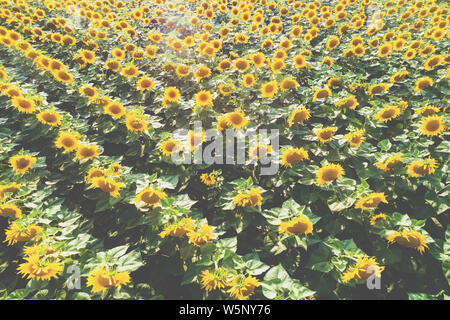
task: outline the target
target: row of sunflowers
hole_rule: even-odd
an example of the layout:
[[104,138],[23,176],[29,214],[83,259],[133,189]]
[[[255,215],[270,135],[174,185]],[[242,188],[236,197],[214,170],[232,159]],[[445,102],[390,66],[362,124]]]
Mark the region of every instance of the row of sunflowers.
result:
[[[337,1],[251,0],[120,0],[74,1],[0,0],[0,298],[5,299],[242,299],[441,299],[450,297],[450,247],[448,169],[448,127],[450,7],[444,0],[341,0]],[[219,134],[231,132],[245,139],[245,163],[196,163],[195,156],[208,146],[210,129]],[[262,129],[278,131],[279,148],[262,139],[254,146],[245,133]],[[278,167],[276,174],[261,175],[262,159],[268,155]],[[194,161],[174,163],[174,156],[181,154]],[[381,281],[381,287],[368,285],[375,278]]]

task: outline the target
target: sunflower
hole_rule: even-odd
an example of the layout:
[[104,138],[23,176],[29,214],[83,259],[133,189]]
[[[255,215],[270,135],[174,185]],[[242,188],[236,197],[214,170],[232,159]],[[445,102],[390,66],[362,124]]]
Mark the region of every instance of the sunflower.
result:
[[372,193],[367,196],[361,197],[356,201],[355,206],[356,209],[361,209],[361,211],[368,210],[372,209],[378,206],[378,204],[382,202],[387,204],[388,203],[385,196],[383,192],[381,193]]
[[227,115],[222,115],[218,118],[216,128],[217,130],[221,131],[225,130],[229,128],[228,119]]
[[21,96],[17,96],[12,99],[12,103],[15,108],[20,112],[25,113],[34,113],[36,109],[36,106],[33,100]]
[[345,172],[341,165],[337,164],[330,163],[320,168],[316,173],[316,182],[320,184],[327,184],[344,175],[346,173]]
[[345,134],[344,137],[349,143],[351,147],[359,147],[362,143],[364,140],[364,130],[362,129],[357,129],[356,131]]
[[79,143],[77,146],[76,156],[78,160],[88,159],[92,160],[93,159],[99,155],[98,148],[96,144],[90,144],[90,145],[82,143]]
[[331,141],[334,133],[337,129],[337,127],[325,127],[321,129],[314,132],[314,133],[318,138],[321,143],[325,143]]
[[105,63],[105,68],[111,70],[115,72],[118,72],[121,68],[121,62],[118,60],[107,60]]
[[439,112],[440,110],[440,108],[435,106],[429,105],[427,105],[415,111],[415,114],[418,114],[422,116],[423,117],[427,117],[432,116]]
[[293,89],[297,90],[298,86],[298,82],[293,78],[287,77],[289,78],[284,78],[280,84],[280,90],[284,92],[288,90]]
[[114,48],[111,53],[116,59],[121,60],[125,57],[125,52],[119,48]]
[[421,78],[416,81],[415,84],[414,92],[422,91],[423,90],[434,85],[433,81],[432,78],[431,78],[427,76],[422,78]]
[[121,72],[123,76],[130,77],[136,77],[138,75],[139,71],[136,66],[133,65],[133,64],[126,67],[122,68],[122,72]]
[[59,70],[58,72],[57,70],[55,74],[54,72],[54,75],[57,81],[62,82],[68,84],[70,84],[74,82],[74,80],[72,76],[67,71],[63,70]]
[[278,91],[278,85],[276,81],[274,79],[273,81],[267,82],[262,85],[261,89],[261,93],[263,98],[273,98],[276,94]]
[[32,166],[32,165],[36,163],[37,159],[34,157],[27,155],[18,155],[11,157],[9,160],[9,162],[14,171],[21,174],[25,174]]
[[255,82],[255,77],[251,74],[246,74],[245,76],[244,74],[243,80],[242,82],[245,87],[249,87],[253,86],[253,85]]
[[100,168],[96,167],[90,169],[89,170],[86,175],[86,181],[90,183],[91,184],[93,184],[93,179],[96,178],[101,177],[105,177],[109,174],[106,171]]
[[360,45],[358,45],[352,48],[352,49],[354,56],[359,57],[363,56],[365,54],[365,50],[364,46]]
[[120,102],[116,101],[111,101],[103,108],[105,113],[111,115],[113,118],[118,119],[125,115],[126,111],[122,104]]
[[424,235],[414,230],[402,230],[401,232],[395,231],[389,234],[386,238],[390,244],[391,243],[396,242],[402,246],[415,249],[422,254],[428,246]]
[[221,61],[218,66],[218,70],[221,72],[223,72],[231,68],[232,64],[231,60],[227,59],[225,59]]
[[257,188],[251,188],[251,189],[244,192],[240,192],[235,196],[233,201],[236,206],[244,207],[251,206],[261,206],[262,204],[262,198],[263,200],[260,190]]
[[43,228],[37,225],[33,224],[26,225],[22,223],[14,222],[9,225],[8,229],[6,229],[5,234],[6,238],[4,242],[8,242],[8,246],[16,243],[17,242],[21,242],[28,241],[32,239],[36,239],[36,240],[40,239],[39,233],[43,232]]
[[174,87],[167,87],[165,90],[164,97],[163,99],[171,103],[177,103],[179,100],[180,96],[180,92],[178,88]]
[[103,292],[110,288],[115,287],[120,287],[129,283],[130,279],[129,273],[127,271],[121,272],[116,271],[118,270],[107,270],[103,267],[99,267],[91,272],[92,273],[88,276],[86,286],[92,286],[91,292],[95,293],[100,291]]
[[389,82],[394,83],[398,82],[403,81],[408,74],[411,74],[407,71],[399,71],[392,75]]
[[158,190],[154,189],[150,186],[145,188],[140,192],[138,193],[135,199],[135,203],[137,204],[141,202],[143,202],[145,206],[149,206],[156,207],[161,205],[161,199],[163,199],[167,198],[167,194],[165,192]]
[[244,112],[240,111],[236,110],[237,111],[230,112],[225,115],[226,117],[228,127],[229,126],[231,126],[236,129],[240,129],[244,127],[245,127],[248,122]]
[[331,96],[332,94],[331,90],[327,88],[321,88],[317,90],[316,90],[313,96],[313,102],[315,102],[318,100],[325,100],[326,98]]
[[386,83],[382,83],[380,84],[375,84],[370,86],[368,90],[369,95],[372,97],[376,94],[380,94],[384,92],[388,91],[389,87],[390,86]]
[[146,90],[150,90],[154,88],[155,84],[155,82],[151,79],[145,76],[144,76],[137,81],[137,85],[138,89],[142,92]]
[[147,122],[145,115],[135,113],[134,111],[130,111],[126,113],[126,126],[129,131],[135,132],[139,132],[147,130],[148,127]]
[[228,272],[224,269],[221,267],[219,267],[212,272],[208,270],[206,270],[202,271],[201,276],[201,280],[202,288],[203,288],[207,291],[211,291],[217,289],[221,289],[225,287],[228,283],[227,280]]
[[358,104],[358,102],[355,96],[354,95],[350,95],[350,96],[336,102],[335,105],[336,106],[341,108],[346,109],[346,108],[354,110]]
[[23,274],[22,277],[26,277],[29,279],[45,280],[49,280],[52,278],[58,278],[58,275],[61,274],[64,268],[62,263],[58,262],[53,258],[45,257],[40,257],[39,254],[28,255],[24,258],[26,262],[19,265],[17,269],[19,274]]
[[215,177],[211,174],[210,174],[205,173],[201,175],[200,178],[203,183],[208,186],[212,185],[216,183]]
[[442,120],[444,116],[440,116],[434,115],[432,116],[424,117],[420,125],[420,129],[423,135],[431,136],[435,136],[438,135],[444,131],[446,126],[445,125]]
[[425,70],[429,70],[439,65],[443,62],[443,59],[441,55],[435,55],[431,57],[424,63]]
[[309,159],[309,157],[308,153],[305,149],[301,148],[289,148],[284,151],[281,158],[282,158],[281,163],[284,167],[289,167],[300,162],[300,161]]
[[383,220],[384,222],[387,218],[388,217],[384,214],[381,213],[376,215],[371,218],[370,223],[372,225],[376,225],[378,221]]
[[181,77],[185,77],[189,74],[190,70],[191,67],[183,64],[181,64],[177,66],[176,71],[177,76],[183,78]]
[[166,236],[179,237],[184,236],[188,231],[193,230],[194,226],[194,222],[193,222],[192,218],[188,217],[186,219],[186,217],[175,223],[168,224],[164,227],[162,232],[158,233],[161,238],[165,238]]
[[356,263],[352,266],[347,269],[342,276],[342,282],[346,283],[353,279],[360,280],[367,280],[371,276],[375,275],[377,277],[381,277],[381,273],[384,269],[384,267],[380,267],[378,263],[374,257],[369,257],[366,256],[362,257],[358,257]]
[[387,172],[391,170],[398,164],[403,162],[403,159],[402,154],[397,154],[387,158],[384,162],[377,162],[376,165],[379,169],[385,172]]
[[293,58],[293,62],[295,67],[298,69],[300,69],[306,67],[306,60],[302,54],[299,54]]
[[390,43],[386,43],[379,47],[378,54],[379,57],[385,57],[390,54],[390,53],[392,49],[392,45]]
[[175,152],[179,152],[181,150],[180,143],[177,141],[170,139],[169,140],[163,141],[160,146],[160,150],[164,156],[168,156]]
[[415,160],[408,164],[407,169],[408,175],[414,178],[427,175],[434,173],[437,164],[436,160],[430,157],[426,158],[428,159],[420,160]]
[[214,237],[213,227],[207,224],[203,224],[199,229],[198,231],[192,229],[187,232],[187,235],[190,243],[194,244],[194,245],[199,247],[204,244],[209,242],[212,237]]
[[87,96],[89,99],[94,100],[98,97],[98,93],[96,88],[92,86],[84,86],[79,89],[79,93]]
[[211,75],[211,71],[209,67],[205,65],[200,65],[198,69],[195,71],[194,76],[196,79],[200,81],[202,79],[210,76]]
[[13,216],[16,218],[22,218],[22,212],[20,208],[13,204],[2,204],[4,205],[0,205],[0,216],[5,217],[9,217]]
[[327,50],[331,51],[337,47],[340,43],[340,39],[336,36],[333,36],[328,40],[327,45]]
[[52,111],[42,111],[36,115],[36,119],[37,118],[39,122],[52,126],[59,126],[61,123],[61,116],[59,113]]
[[6,193],[11,193],[13,197],[14,196],[15,196],[18,191],[21,187],[21,184],[18,184],[14,182],[8,185],[0,185],[0,200],[2,200],[5,196]]
[[256,287],[260,287],[260,284],[256,278],[252,276],[246,277],[239,275],[233,278],[229,284],[230,288],[227,292],[229,293],[231,297],[241,300],[248,300],[253,293]]
[[298,124],[303,122],[311,117],[309,110],[310,109],[304,108],[299,108],[301,109],[294,110],[291,114],[288,121],[289,123],[289,127],[293,126],[291,125],[294,124]]
[[213,106],[213,100],[212,96],[210,92],[206,90],[202,90],[195,94],[194,98],[196,103],[195,104],[194,110],[196,110],[198,107],[203,108],[205,109]]
[[95,177],[91,178],[91,188],[98,188],[105,192],[109,193],[111,196],[116,198],[119,196],[120,190],[124,187],[124,183],[118,182],[111,178],[104,176],[97,176],[99,177]]
[[269,145],[265,145],[261,144],[258,142],[257,144],[249,149],[249,157],[250,159],[255,160],[262,158],[267,157],[268,154],[271,153],[272,147]]
[[378,112],[375,116],[375,120],[376,118],[377,120],[385,123],[392,120],[393,119],[397,118],[400,115],[401,111],[397,106],[386,106]]
[[313,232],[313,225],[309,218],[305,216],[302,214],[299,216],[290,220],[286,222],[282,222],[279,226],[279,233],[282,234],[289,234],[296,235],[305,234],[309,234]]

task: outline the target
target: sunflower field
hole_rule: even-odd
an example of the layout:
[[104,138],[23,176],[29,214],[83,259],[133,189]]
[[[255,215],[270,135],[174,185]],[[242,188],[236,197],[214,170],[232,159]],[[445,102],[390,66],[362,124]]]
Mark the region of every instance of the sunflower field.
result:
[[[450,221],[449,152],[450,4],[444,0],[301,0],[0,0],[0,298],[4,300],[35,299],[305,300],[319,299],[450,299]],[[210,129],[220,135],[230,131],[243,138],[245,161],[220,162],[186,161],[208,147]],[[262,139],[252,147],[248,130],[277,132],[277,146]],[[262,158],[270,156],[277,169],[273,174],[261,174]],[[183,164],[172,161],[179,153],[185,156]],[[201,130],[194,130],[195,123],[201,123]]]

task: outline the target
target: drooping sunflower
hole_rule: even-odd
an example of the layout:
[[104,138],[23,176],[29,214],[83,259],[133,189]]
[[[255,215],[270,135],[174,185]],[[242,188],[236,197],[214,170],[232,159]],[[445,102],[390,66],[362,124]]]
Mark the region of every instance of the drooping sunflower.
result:
[[355,96],[354,95],[350,95],[350,96],[336,102],[335,105],[338,107],[342,108],[346,108],[354,110],[358,104],[358,102]]
[[326,88],[321,88],[315,91],[314,95],[313,96],[313,102],[315,102],[318,100],[324,100],[332,95],[332,93],[330,89],[325,87]]
[[354,131],[346,134],[345,133],[344,137],[349,143],[351,147],[359,147],[362,143],[364,140],[364,130],[362,129],[358,129]]
[[414,230],[409,229],[405,229],[400,232],[396,231],[389,234],[386,238],[390,244],[391,243],[395,242],[402,246],[415,249],[422,254],[428,246],[424,235]]
[[126,126],[129,131],[135,132],[139,132],[144,131],[148,129],[147,119],[144,114],[139,114],[133,111],[130,111],[126,113]]
[[313,232],[313,225],[312,223],[307,216],[300,214],[298,217],[291,219],[288,221],[282,222],[279,226],[279,233],[282,234],[291,234],[296,235],[305,234],[309,234]]
[[300,109],[294,110],[291,114],[288,121],[290,127],[294,124],[298,124],[304,122],[302,121],[308,120],[311,116],[308,108],[301,108]]
[[225,288],[228,283],[227,281],[228,273],[224,268],[220,267],[219,267],[212,272],[208,270],[206,270],[202,271],[201,276],[201,280],[202,288],[203,288],[207,291],[212,291],[212,290]]
[[281,164],[286,167],[289,167],[300,162],[301,161],[309,159],[309,157],[308,153],[305,149],[301,148],[289,148],[284,151],[281,157]]
[[105,192],[109,193],[111,196],[117,198],[119,195],[120,191],[124,186],[124,184],[120,182],[106,176],[99,176],[91,178],[91,187],[94,188],[98,188]]
[[371,276],[375,275],[377,277],[381,277],[381,273],[384,269],[384,267],[380,267],[378,263],[374,257],[363,256],[365,257],[358,257],[356,263],[352,266],[347,269],[342,276],[342,282],[346,283],[353,279],[358,280],[367,280]]
[[192,229],[187,232],[187,235],[190,243],[194,244],[194,245],[199,247],[204,244],[210,242],[211,238],[212,238],[216,235],[213,231],[213,227],[207,224],[203,224],[198,230]]
[[415,114],[418,114],[422,116],[423,117],[427,117],[432,116],[439,112],[440,110],[440,108],[435,106],[429,105],[427,105],[415,111]]
[[6,230],[5,233],[6,238],[4,242],[8,242],[8,246],[16,243],[17,242],[21,242],[28,241],[32,239],[36,239],[36,240],[40,239],[40,234],[44,229],[36,224],[32,224],[20,223],[14,220],[9,226]]
[[248,300],[254,292],[255,288],[260,286],[259,281],[255,277],[251,276],[246,277],[241,275],[238,275],[233,278],[229,284],[230,288],[227,292],[229,293],[231,297],[241,300]]
[[96,144],[90,144],[78,143],[77,148],[76,155],[77,159],[81,160],[85,159],[89,159],[91,160],[98,156],[99,154],[98,148]]
[[54,258],[51,258],[46,256],[42,257],[38,254],[34,254],[25,257],[26,262],[19,265],[18,269],[18,274],[22,274],[22,277],[26,277],[29,279],[45,280],[49,280],[53,278],[58,278],[58,276],[63,270],[63,265],[61,262],[57,262]]
[[203,173],[200,177],[201,181],[206,185],[208,186],[212,185],[216,183],[216,179],[215,179],[214,175],[206,173]]
[[10,165],[16,173],[25,174],[32,166],[32,165],[36,163],[37,159],[37,158],[27,155],[14,155],[16,156],[12,156],[9,160]]
[[378,221],[382,221],[381,220],[385,221],[387,218],[387,216],[385,214],[381,213],[376,215],[371,218],[370,223],[372,225],[376,225]]
[[356,201],[355,206],[356,209],[361,209],[361,211],[368,210],[375,208],[381,203],[388,203],[384,194],[384,192],[380,192],[382,193],[371,193],[367,196],[361,197]]
[[435,136],[440,134],[444,131],[446,126],[445,125],[443,121],[443,116],[440,116],[434,115],[432,116],[424,117],[421,122],[420,127],[421,133],[428,136]]
[[143,189],[143,190],[138,193],[135,200],[136,204],[142,202],[147,206],[156,207],[161,205],[161,199],[165,199],[168,195],[164,192],[156,189],[154,189],[150,186]]
[[321,143],[325,143],[331,141],[333,137],[334,132],[336,132],[337,128],[338,127],[325,127],[321,129],[314,132],[314,133],[318,138]]
[[418,92],[424,90],[429,87],[433,86],[434,83],[432,78],[431,78],[427,76],[422,78],[421,78],[416,81],[415,84],[414,92]]
[[184,236],[188,231],[193,230],[194,226],[194,222],[191,217],[186,217],[176,222],[165,225],[162,232],[158,233],[161,238],[165,238],[166,236],[179,237]]
[[115,287],[120,287],[129,283],[130,279],[129,273],[127,271],[119,272],[116,270],[108,270],[103,267],[99,267],[91,272],[92,273],[88,276],[86,286],[92,286],[91,292],[95,293],[100,291],[103,292],[110,288]]
[[47,125],[54,126],[59,126],[61,123],[61,116],[58,112],[52,111],[42,111],[36,115],[36,117],[38,120],[40,122]]
[[376,112],[375,119],[377,119],[377,120],[385,123],[392,120],[396,118],[400,115],[401,111],[397,106],[386,106],[382,109],[377,113]]
[[22,212],[20,208],[14,204],[8,203],[0,205],[0,216],[5,217],[9,217],[22,218]]
[[402,154],[397,154],[387,158],[384,162],[377,162],[376,165],[379,169],[385,172],[387,172],[391,170],[398,164],[403,162],[403,159]]
[[330,163],[320,168],[316,173],[316,182],[319,184],[327,184],[344,175],[346,173],[345,172],[341,165],[337,164]]
[[369,87],[368,90],[369,95],[372,97],[377,94],[380,94],[385,92],[388,91],[389,87],[390,86],[386,83],[381,83],[379,84],[374,84]]
[[434,159],[430,157],[426,158],[428,159],[419,160],[415,160],[408,164],[407,169],[407,171],[408,175],[414,178],[427,175],[434,173],[435,169],[437,166],[437,161]]
[[2,200],[5,196],[5,194],[10,193],[13,195],[11,196],[15,196],[21,187],[21,186],[22,185],[15,182],[10,183],[12,184],[6,185],[0,185],[0,200]]

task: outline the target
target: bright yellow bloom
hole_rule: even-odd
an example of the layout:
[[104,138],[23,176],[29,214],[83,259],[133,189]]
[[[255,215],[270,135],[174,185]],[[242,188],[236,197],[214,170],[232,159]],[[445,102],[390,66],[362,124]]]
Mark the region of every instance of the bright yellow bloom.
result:
[[383,192],[379,193],[372,193],[367,196],[361,197],[356,201],[355,206],[356,209],[361,209],[361,211],[368,210],[375,208],[382,202],[387,204],[388,202]]
[[341,165],[337,164],[330,163],[330,164],[324,166],[319,169],[316,174],[316,182],[319,184],[327,184],[344,175],[346,173],[345,172]]
[[401,232],[395,231],[388,235],[386,238],[390,244],[391,243],[396,242],[402,246],[415,249],[422,254],[428,246],[424,235],[414,230],[402,230]]
[[32,166],[32,165],[36,163],[37,159],[34,157],[27,155],[18,155],[11,157],[9,160],[9,162],[14,171],[21,174],[25,174]]
[[305,216],[302,214],[299,216],[290,220],[286,222],[282,222],[279,226],[279,233],[282,234],[291,234],[296,235],[305,234],[309,234],[313,232],[313,225],[309,218]]
[[107,270],[103,267],[93,270],[87,279],[87,286],[92,286],[92,292],[95,293],[100,291],[103,292],[110,288],[115,287],[120,287],[129,283],[130,279],[129,273],[125,271],[123,272],[119,272],[116,270]]
[[360,280],[367,280],[370,276],[374,275],[377,277],[381,277],[381,273],[384,269],[384,267],[380,267],[378,263],[374,257],[369,257],[365,256],[363,257],[358,257],[356,263],[352,266],[347,269],[342,276],[342,280],[344,283],[348,282],[353,279]]

